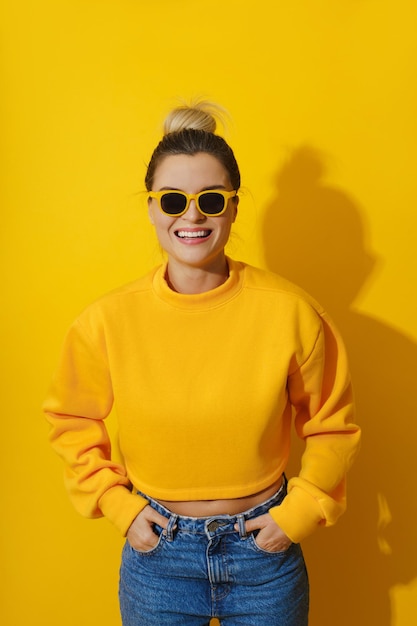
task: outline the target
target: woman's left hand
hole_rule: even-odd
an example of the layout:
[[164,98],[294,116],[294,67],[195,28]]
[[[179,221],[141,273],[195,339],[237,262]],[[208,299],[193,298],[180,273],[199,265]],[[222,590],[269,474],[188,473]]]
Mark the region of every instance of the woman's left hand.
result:
[[[245,522],[245,528],[248,533],[258,530],[260,531],[256,537],[256,544],[262,549],[269,552],[278,552],[285,551],[291,546],[292,542],[279,526],[275,522],[270,514],[267,513]],[[238,531],[238,525],[234,526]]]

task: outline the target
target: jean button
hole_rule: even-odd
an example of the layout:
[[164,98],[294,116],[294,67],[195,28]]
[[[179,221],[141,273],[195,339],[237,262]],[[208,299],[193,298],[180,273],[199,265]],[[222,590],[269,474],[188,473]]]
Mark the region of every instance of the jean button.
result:
[[208,524],[207,528],[209,532],[214,532],[223,524],[217,520],[213,520]]

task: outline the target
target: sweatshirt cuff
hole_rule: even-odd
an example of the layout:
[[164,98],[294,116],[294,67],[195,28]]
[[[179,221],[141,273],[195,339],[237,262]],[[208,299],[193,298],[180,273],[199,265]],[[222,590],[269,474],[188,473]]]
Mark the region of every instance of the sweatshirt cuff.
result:
[[274,520],[289,538],[294,543],[299,543],[315,531],[320,526],[325,524],[322,510],[316,499],[301,489],[293,488],[288,494],[280,505],[272,508],[268,511]]
[[133,493],[125,487],[121,486],[114,486],[104,493],[100,499],[99,504],[100,509],[103,515],[113,523],[123,536],[127,536],[126,535],[130,526],[139,513],[149,504],[148,500],[139,495]]

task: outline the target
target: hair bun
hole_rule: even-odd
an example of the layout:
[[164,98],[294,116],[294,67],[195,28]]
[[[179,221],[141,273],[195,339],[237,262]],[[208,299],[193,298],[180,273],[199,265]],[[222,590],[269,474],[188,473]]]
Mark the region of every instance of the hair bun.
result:
[[217,125],[217,120],[219,120],[224,124],[222,119],[227,112],[219,105],[207,100],[199,100],[191,103],[182,105],[175,108],[168,114],[164,122],[163,130],[165,135],[187,129],[191,129],[202,130],[211,133],[215,133]]

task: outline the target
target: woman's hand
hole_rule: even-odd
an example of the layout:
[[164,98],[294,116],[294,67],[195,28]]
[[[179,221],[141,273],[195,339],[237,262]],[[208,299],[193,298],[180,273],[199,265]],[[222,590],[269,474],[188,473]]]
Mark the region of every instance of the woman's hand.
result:
[[[256,544],[262,549],[268,552],[277,552],[286,551],[293,542],[288,537],[276,523],[268,512],[267,513],[245,522],[245,528],[248,533],[258,530],[260,531],[256,537]],[[234,526],[238,531],[238,525]]]
[[154,523],[166,530],[169,520],[157,512],[148,504],[138,515],[134,520],[129,528],[126,536],[132,548],[139,551],[145,552],[151,550],[155,547],[158,542],[158,535],[153,531],[152,526]]

